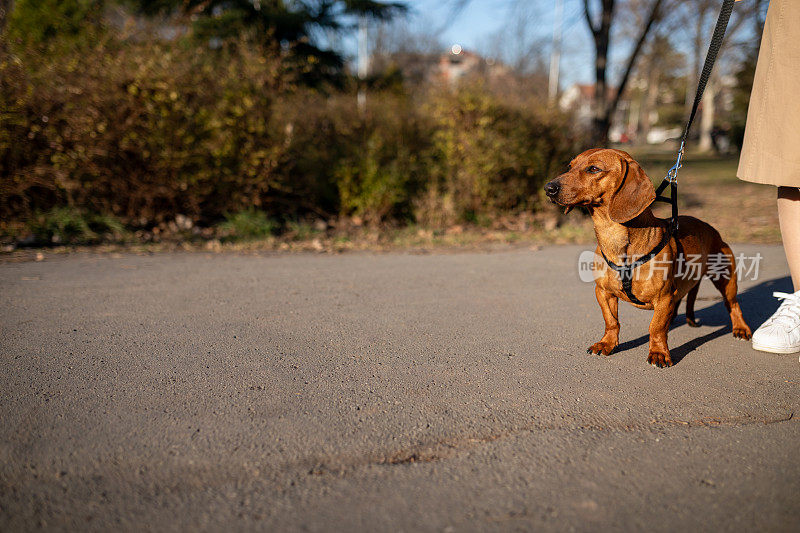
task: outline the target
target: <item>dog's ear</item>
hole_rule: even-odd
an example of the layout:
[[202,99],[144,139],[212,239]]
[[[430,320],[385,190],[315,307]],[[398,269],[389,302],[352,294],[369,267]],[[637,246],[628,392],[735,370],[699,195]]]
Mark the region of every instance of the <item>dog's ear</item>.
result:
[[630,158],[620,157],[622,167],[621,171],[623,175],[622,180],[610,202],[609,209],[610,218],[615,222],[620,223],[628,222],[643,212],[657,197],[651,181],[637,162]]

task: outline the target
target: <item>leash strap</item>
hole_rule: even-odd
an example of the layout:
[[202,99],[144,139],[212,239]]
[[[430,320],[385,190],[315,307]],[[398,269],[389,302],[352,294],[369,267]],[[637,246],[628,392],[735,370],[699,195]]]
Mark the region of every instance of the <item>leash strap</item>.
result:
[[661,196],[668,183],[677,184],[677,174],[682,165],[685,146],[688,136],[720,49],[722,45],[732,11],[735,0],[723,0],[722,4],[702,70],[698,81],[698,85],[689,118],[685,127],[681,140],[677,158],[675,165],[671,167],[663,181],[656,191],[657,200],[673,202],[673,218],[677,219],[676,192],[676,187],[671,187],[671,198]]
[[[735,0],[723,0],[722,4],[702,70],[699,79],[695,97],[687,124],[682,135],[676,163],[668,172],[663,182],[655,192],[660,195],[666,187],[666,182],[676,183],[678,170],[682,167],[682,160],[687,139],[714,65],[723,42]],[[675,199],[674,189],[671,196]],[[678,210],[674,210],[675,216]]]
[[[690,115],[682,136],[676,162],[656,190],[656,201],[671,203],[671,216],[669,220],[669,226],[660,243],[647,254],[629,264],[618,265],[609,260],[601,249],[601,254],[608,265],[618,273],[623,290],[633,304],[646,305],[634,296],[632,289],[633,270],[649,261],[659,253],[677,232],[678,228],[677,181],[678,170],[682,167],[682,161],[687,138],[723,41],[732,11],[735,0],[723,0],[720,12],[704,63]],[[668,185],[670,189],[670,197],[663,194]]]
[[734,0],[723,0],[723,2],[710,44],[700,77],[698,83],[697,91],[689,118],[681,140],[681,154],[691,126],[693,122],[715,62],[722,44],[733,8]]

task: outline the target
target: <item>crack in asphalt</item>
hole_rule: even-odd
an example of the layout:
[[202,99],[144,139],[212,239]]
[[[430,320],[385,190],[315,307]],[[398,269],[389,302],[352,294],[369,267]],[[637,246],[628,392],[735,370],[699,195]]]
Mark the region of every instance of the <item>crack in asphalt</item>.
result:
[[794,419],[794,411],[789,411],[778,415],[764,418],[745,415],[729,417],[707,417],[689,420],[669,419],[664,420],[652,419],[649,423],[589,424],[574,426],[565,426],[538,424],[484,435],[440,440],[435,442],[419,444],[380,454],[369,454],[365,456],[347,458],[343,457],[339,460],[312,459],[306,464],[313,464],[307,470],[308,474],[317,476],[329,473],[341,476],[358,469],[368,466],[400,466],[418,463],[430,463],[448,459],[459,453],[488,443],[522,434],[543,431],[622,431],[626,432],[649,431],[676,427],[695,428],[722,427],[739,427],[760,424],[765,425],[787,422]]

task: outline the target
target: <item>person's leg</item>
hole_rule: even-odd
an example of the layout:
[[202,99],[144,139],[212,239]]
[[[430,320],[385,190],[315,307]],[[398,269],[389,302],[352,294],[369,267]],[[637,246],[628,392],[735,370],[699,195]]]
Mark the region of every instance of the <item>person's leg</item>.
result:
[[752,346],[757,350],[776,353],[791,353],[800,352],[800,188],[783,186],[778,188],[778,212],[783,244],[794,288],[794,293],[774,292],[774,296],[781,300],[778,310],[753,333]]
[[778,187],[778,214],[783,244],[795,292],[800,290],[800,187]]

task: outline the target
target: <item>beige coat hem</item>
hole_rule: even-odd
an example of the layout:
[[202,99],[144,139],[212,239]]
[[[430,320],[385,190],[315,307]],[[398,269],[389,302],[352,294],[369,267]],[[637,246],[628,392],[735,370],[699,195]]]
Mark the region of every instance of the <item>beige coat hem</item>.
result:
[[736,175],[741,180],[754,183],[766,184],[776,186],[783,186],[800,187],[800,164],[789,161],[783,157],[765,152],[752,155],[748,158],[748,168],[745,169],[743,164],[744,158],[740,159]]
[[764,28],[749,106],[741,155],[736,176],[745,181],[781,186],[800,187],[800,5],[800,0],[771,0]]

